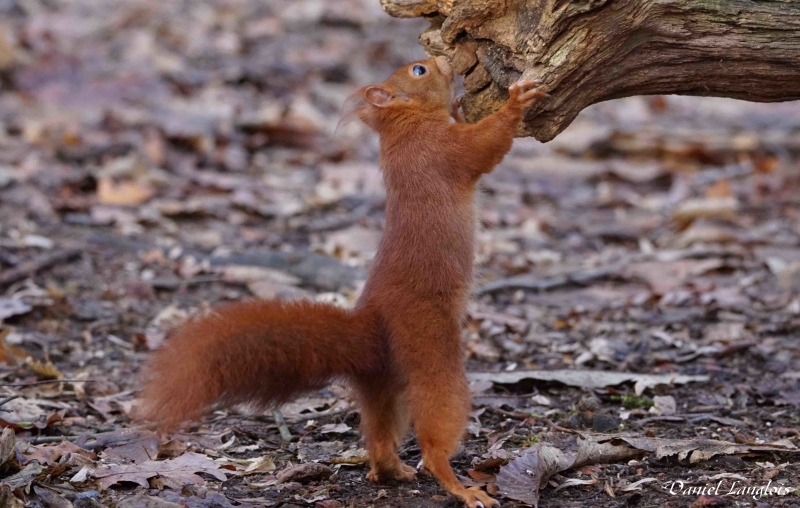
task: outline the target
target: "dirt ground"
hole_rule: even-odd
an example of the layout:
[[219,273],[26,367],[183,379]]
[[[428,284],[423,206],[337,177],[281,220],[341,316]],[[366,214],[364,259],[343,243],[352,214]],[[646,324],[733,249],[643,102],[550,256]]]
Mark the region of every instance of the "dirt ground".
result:
[[[352,123],[335,131],[342,102],[357,86],[381,81],[398,66],[424,56],[416,41],[426,23],[393,19],[381,12],[378,1],[168,0],[0,0],[0,335],[2,342],[0,421],[8,430],[0,439],[0,504],[37,507],[458,506],[424,471],[411,484],[376,486],[368,483],[357,414],[345,387],[336,385],[268,415],[249,414],[245,408],[216,412],[177,435],[158,436],[130,422],[140,366],[173,324],[208,306],[239,299],[303,296],[350,304],[359,292],[381,234],[384,212],[375,136]],[[755,104],[719,98],[632,97],[592,106],[552,143],[521,138],[497,170],[483,179],[475,295],[463,334],[468,367],[476,406],[463,446],[453,462],[463,481],[485,486],[507,507],[529,504],[541,476],[540,507],[559,506],[800,506],[800,103]],[[574,454],[580,440],[601,437],[629,455],[599,461],[597,449],[573,466],[546,474],[525,462],[547,447]],[[537,371],[628,372],[634,381],[589,385],[585,378],[533,379]],[[769,497],[727,491],[764,485],[784,487],[787,495]],[[419,447],[410,435],[400,453],[407,464],[419,465]],[[694,376],[650,385],[637,375]],[[714,494],[685,489],[718,486]],[[708,452],[710,440],[730,442]]]

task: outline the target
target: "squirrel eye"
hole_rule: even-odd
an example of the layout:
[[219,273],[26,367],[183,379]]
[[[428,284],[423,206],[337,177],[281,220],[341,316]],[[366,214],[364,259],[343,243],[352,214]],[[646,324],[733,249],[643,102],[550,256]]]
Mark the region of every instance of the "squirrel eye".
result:
[[412,69],[412,73],[416,76],[420,76],[424,75],[427,71],[426,67],[425,67],[421,65],[415,65]]

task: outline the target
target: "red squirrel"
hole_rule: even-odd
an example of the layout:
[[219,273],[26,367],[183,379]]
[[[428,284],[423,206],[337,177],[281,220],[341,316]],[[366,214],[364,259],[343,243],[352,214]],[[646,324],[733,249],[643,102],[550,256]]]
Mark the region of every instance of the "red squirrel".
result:
[[448,460],[457,449],[472,405],[463,362],[460,332],[472,283],[476,227],[475,204],[476,185],[481,175],[492,171],[509,150],[524,112],[546,94],[536,89],[539,80],[519,81],[509,88],[509,101],[495,113],[474,124],[465,123],[453,98],[453,72],[446,58],[439,57],[405,65],[382,84],[364,87],[354,94],[358,101],[353,113],[380,135],[380,165],[386,186],[386,227],[363,292],[352,310],[310,301],[286,302],[267,300],[233,303],[185,323],[152,355],[145,371],[139,419],[153,421],[165,431],[199,417],[214,406],[247,403],[266,410],[337,379],[346,379],[354,389],[361,407],[361,425],[372,468],[366,477],[372,482],[415,479],[415,470],[401,461],[396,451],[410,424],[415,428],[425,468],[437,477],[442,487],[473,508],[498,504],[481,489],[462,487]]

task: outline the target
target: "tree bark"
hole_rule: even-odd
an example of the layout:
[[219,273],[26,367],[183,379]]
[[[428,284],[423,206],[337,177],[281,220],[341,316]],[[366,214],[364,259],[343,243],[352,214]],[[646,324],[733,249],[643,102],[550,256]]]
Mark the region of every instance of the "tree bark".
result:
[[543,78],[543,89],[553,96],[530,110],[518,135],[549,141],[568,126],[583,108],[601,101],[635,95],[670,94],[728,97],[758,102],[774,102],[800,99],[800,0],[380,0],[385,11],[396,17],[427,17],[432,26],[419,37],[428,55],[449,55],[457,72],[465,76],[464,113],[471,123],[495,111],[507,99],[507,87],[520,78]]

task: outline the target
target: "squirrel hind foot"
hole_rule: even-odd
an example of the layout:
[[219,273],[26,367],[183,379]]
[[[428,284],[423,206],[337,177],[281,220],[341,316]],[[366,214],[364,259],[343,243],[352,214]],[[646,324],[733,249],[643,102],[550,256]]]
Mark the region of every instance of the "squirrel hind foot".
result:
[[464,502],[464,506],[471,508],[500,508],[500,503],[496,500],[477,487],[470,487],[453,493]]
[[416,472],[414,468],[405,464],[400,463],[395,467],[391,469],[380,469],[373,467],[366,477],[371,483],[385,483],[392,480],[407,482],[412,481],[416,479]]

